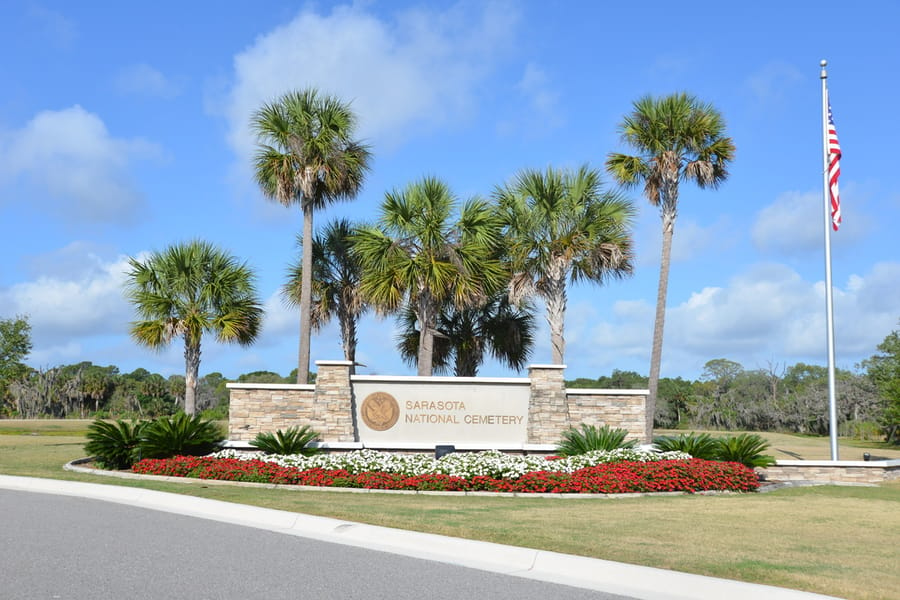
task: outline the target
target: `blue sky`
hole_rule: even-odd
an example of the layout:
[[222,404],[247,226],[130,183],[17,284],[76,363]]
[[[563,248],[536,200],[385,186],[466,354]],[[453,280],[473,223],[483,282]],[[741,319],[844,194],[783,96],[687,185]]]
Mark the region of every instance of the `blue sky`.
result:
[[[488,193],[524,167],[601,165],[610,151],[624,151],[616,127],[640,95],[687,91],[720,108],[738,150],[729,181],[717,191],[682,186],[674,241],[662,375],[697,377],[709,359],[725,357],[751,368],[826,360],[819,59],[829,60],[829,88],[843,153],[841,186],[844,226],[832,237],[837,365],[848,369],[869,355],[900,319],[900,191],[896,161],[900,5],[893,1],[741,3],[694,11],[663,2],[623,3],[471,2],[241,3],[204,2],[104,3],[11,1],[0,10],[0,185],[0,317],[28,314],[35,344],[27,363],[44,368],[86,360],[130,371],[140,366],[166,375],[184,372],[180,343],[159,354],[137,346],[126,335],[133,312],[121,294],[127,258],[195,237],[214,242],[255,267],[267,314],[260,340],[250,349],[204,342],[201,373],[218,371],[230,377],[260,369],[287,374],[296,364],[298,314],[284,307],[279,295],[287,264],[296,258],[301,213],[264,200],[253,183],[250,165],[255,141],[247,126],[254,109],[287,91],[311,85],[350,100],[360,119],[360,134],[374,148],[374,167],[359,198],[316,215],[318,227],[334,218],[373,219],[385,192],[428,174],[444,178],[461,199]],[[570,288],[566,327],[568,378],[602,376],[617,368],[647,373],[659,263],[660,221],[657,212],[635,191],[637,268],[628,281]],[[361,326],[359,356],[363,373],[412,374],[394,351],[394,322],[367,315]],[[313,338],[313,359],[341,358],[338,330],[332,325]],[[533,363],[550,362],[549,336],[542,319]],[[480,375],[512,375],[497,364],[486,364]]]

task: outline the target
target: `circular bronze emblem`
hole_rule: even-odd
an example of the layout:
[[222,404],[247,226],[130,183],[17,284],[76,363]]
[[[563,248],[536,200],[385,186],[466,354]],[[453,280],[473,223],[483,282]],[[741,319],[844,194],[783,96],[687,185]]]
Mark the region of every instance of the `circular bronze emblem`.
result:
[[370,429],[377,431],[384,431],[389,429],[395,425],[399,417],[400,411],[399,405],[395,398],[389,394],[384,392],[374,392],[366,397],[363,401],[361,407],[361,415],[364,422]]

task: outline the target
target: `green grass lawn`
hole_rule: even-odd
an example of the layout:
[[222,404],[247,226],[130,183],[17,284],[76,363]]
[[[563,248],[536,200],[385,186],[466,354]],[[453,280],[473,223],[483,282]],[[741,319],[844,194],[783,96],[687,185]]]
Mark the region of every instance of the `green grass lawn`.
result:
[[[179,484],[124,480],[62,471],[61,464],[82,456],[87,421],[0,421],[0,473],[134,486],[374,524],[549,550],[799,589],[854,599],[890,599],[900,587],[900,574],[895,566],[900,560],[896,542],[900,537],[900,481],[877,487],[822,487],[787,489],[764,494],[596,499],[508,498],[318,492],[198,483]],[[789,452],[819,459],[828,457],[828,439],[782,436],[772,441]],[[876,446],[870,453],[882,453]]]

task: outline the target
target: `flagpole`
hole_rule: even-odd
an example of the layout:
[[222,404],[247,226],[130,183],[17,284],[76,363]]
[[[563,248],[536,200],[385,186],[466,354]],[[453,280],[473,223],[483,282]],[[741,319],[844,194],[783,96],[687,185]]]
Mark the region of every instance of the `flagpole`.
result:
[[835,461],[839,460],[838,449],[838,427],[835,386],[835,353],[831,256],[831,230],[832,224],[830,187],[829,182],[828,120],[828,113],[829,107],[828,100],[826,60],[821,60],[822,107],[823,145],[823,183],[824,217],[825,256],[826,278],[825,284],[826,292],[826,314],[828,369],[829,427],[831,460]]

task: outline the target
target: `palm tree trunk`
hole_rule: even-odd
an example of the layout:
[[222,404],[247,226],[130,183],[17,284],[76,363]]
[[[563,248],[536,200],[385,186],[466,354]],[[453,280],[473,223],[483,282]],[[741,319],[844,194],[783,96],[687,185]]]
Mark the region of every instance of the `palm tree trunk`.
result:
[[304,202],[302,206],[303,212],[303,229],[302,240],[300,312],[300,332],[297,380],[297,384],[307,384],[309,376],[311,329],[311,301],[312,267],[313,217],[313,208],[309,202]]
[[547,310],[547,319],[550,330],[551,340],[552,364],[563,364],[565,348],[564,326],[567,297],[564,274],[560,273],[552,276],[545,295]]
[[357,335],[356,331],[357,327],[356,320],[349,312],[339,310],[338,316],[340,325],[342,342],[344,353],[344,358],[351,363],[349,370],[351,375],[355,374],[355,356],[357,344]]
[[667,291],[671,254],[671,247],[674,228],[675,216],[663,214],[663,223],[661,260],[656,309],[648,386],[649,392],[646,409],[646,430],[652,440],[652,435],[659,379],[662,348],[664,333]]
[[468,316],[474,315],[474,311],[465,311],[462,316],[460,328],[457,333],[461,334],[458,341],[455,345],[455,376],[460,377],[476,377],[478,368],[483,361],[484,349],[483,342],[480,335],[476,331],[476,326]]
[[185,340],[185,349],[184,353],[186,370],[185,373],[185,386],[184,409],[185,413],[190,416],[194,415],[196,411],[196,390],[197,386],[201,352],[199,342],[192,344],[186,335]]
[[473,377],[477,376],[479,362],[476,355],[477,351],[475,350],[467,350],[463,351],[457,350],[454,375],[458,377]]
[[429,292],[426,290],[419,294],[417,301],[417,318],[419,322],[420,331],[417,364],[417,374],[420,376],[431,376],[433,372],[433,334],[436,323],[436,316],[437,312],[434,306],[434,302]]

